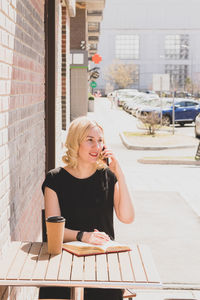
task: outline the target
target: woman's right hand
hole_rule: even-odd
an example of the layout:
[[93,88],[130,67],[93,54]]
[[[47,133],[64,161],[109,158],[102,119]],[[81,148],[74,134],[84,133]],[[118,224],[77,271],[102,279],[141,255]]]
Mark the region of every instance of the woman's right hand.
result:
[[101,232],[96,229],[92,232],[84,232],[83,236],[81,241],[83,242],[92,244],[97,245],[102,245],[110,240],[110,238],[105,232]]

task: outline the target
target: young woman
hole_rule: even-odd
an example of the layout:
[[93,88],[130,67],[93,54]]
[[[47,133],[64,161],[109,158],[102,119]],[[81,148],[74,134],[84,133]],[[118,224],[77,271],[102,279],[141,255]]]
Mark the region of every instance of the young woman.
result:
[[[42,186],[45,202],[45,216],[62,215],[66,220],[66,227],[64,233],[64,242],[79,240],[87,243],[96,244],[103,244],[110,239],[114,239],[113,216],[113,209],[119,220],[127,224],[132,222],[134,218],[134,211],[130,195],[127,186],[124,175],[116,158],[111,149],[108,149],[105,144],[103,129],[97,122],[89,120],[87,117],[81,117],[74,120],[70,125],[66,141],[66,154],[63,158],[65,166],[49,171]],[[85,300],[105,300],[109,299],[118,300],[122,300],[122,290],[117,289],[85,289]],[[52,291],[48,295],[48,289],[40,289],[40,299],[49,298],[53,296]],[[62,292],[60,287],[58,292],[54,289],[56,298],[65,298],[70,296],[66,294],[66,287]],[[109,161],[109,167],[105,162],[107,158]]]

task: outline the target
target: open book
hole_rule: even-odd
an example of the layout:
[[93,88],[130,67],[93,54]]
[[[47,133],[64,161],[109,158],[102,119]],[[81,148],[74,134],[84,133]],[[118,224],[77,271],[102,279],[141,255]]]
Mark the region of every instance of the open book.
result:
[[78,256],[84,256],[100,254],[107,253],[123,252],[131,250],[129,246],[125,244],[121,244],[115,241],[111,241],[111,240],[102,245],[95,245],[87,243],[76,241],[64,243],[62,248],[67,251]]

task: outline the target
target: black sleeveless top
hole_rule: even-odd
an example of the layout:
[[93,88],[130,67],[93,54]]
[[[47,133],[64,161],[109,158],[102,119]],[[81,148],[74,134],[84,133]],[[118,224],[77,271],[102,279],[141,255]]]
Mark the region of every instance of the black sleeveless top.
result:
[[43,193],[46,186],[50,188],[56,192],[61,210],[61,214],[66,220],[66,228],[74,230],[87,231],[92,231],[95,229],[106,232],[111,237],[109,238],[114,239],[113,216],[113,204],[114,187],[117,180],[114,174],[108,169],[102,170],[98,170],[91,176],[84,179],[80,179],[73,176],[63,168],[59,167],[48,172],[45,180],[42,186]]

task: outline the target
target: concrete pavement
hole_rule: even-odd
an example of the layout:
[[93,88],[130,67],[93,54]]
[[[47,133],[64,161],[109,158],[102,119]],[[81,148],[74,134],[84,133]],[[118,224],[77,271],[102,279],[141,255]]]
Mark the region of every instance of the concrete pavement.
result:
[[[126,177],[133,196],[133,200],[136,211],[136,219],[133,224],[127,225],[121,223],[115,219],[116,238],[121,241],[138,242],[142,242],[150,245],[159,272],[166,287],[173,287],[180,290],[158,292],[149,294],[141,291],[138,295],[138,299],[163,299],[167,298],[192,299],[200,299],[200,293],[196,290],[200,289],[200,234],[200,221],[199,192],[197,188],[199,184],[199,173],[198,166],[174,166],[142,165],[138,163],[138,159],[147,154],[153,155],[154,151],[145,151],[127,150],[120,140],[119,133],[122,131],[130,131],[137,130],[134,118],[123,111],[116,109],[111,111],[109,100],[100,98],[95,101],[95,113],[88,113],[89,117],[98,121],[103,125],[107,144],[111,147],[117,155]],[[162,154],[166,155],[177,155],[177,150],[180,155],[180,149],[175,149],[171,150],[162,150]],[[194,155],[194,149],[181,149],[181,155]]]
[[[126,147],[127,149],[138,150],[167,150],[174,149],[193,148],[197,148],[199,142],[198,141],[195,137],[187,136],[188,135],[178,134],[175,130],[175,134],[173,136],[171,133],[165,134],[166,135],[160,137],[147,135],[141,136],[134,136],[134,135],[127,138],[123,132],[120,133],[120,136],[123,143]],[[142,131],[138,130],[135,134]]]

